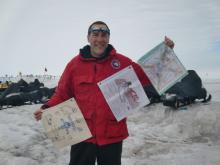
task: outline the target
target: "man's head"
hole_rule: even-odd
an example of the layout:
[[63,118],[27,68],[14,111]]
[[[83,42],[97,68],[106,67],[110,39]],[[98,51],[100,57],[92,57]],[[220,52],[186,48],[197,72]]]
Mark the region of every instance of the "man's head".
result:
[[89,43],[90,43],[90,47],[91,55],[95,57],[99,57],[103,55],[104,52],[108,45],[110,36],[110,31],[106,23],[105,23],[101,21],[96,21],[89,26],[87,38]]

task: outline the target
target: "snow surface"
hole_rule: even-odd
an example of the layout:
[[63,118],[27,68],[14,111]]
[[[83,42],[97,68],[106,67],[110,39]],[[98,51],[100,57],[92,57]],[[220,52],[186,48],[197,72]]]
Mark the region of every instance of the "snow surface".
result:
[[[220,165],[220,159],[220,80],[213,80],[211,81],[206,81],[204,84],[213,97],[212,101],[208,103],[199,103],[187,106],[179,110],[173,110],[160,104],[156,104],[142,109],[128,118],[128,124],[130,136],[124,142],[123,149],[122,164],[127,165],[202,165]],[[49,139],[46,136],[41,123],[34,120],[33,113],[41,105],[28,105],[5,109],[0,111],[0,165],[16,165],[20,164],[25,165],[67,165],[69,161],[69,153],[70,147],[67,147],[60,151],[56,150]],[[48,80],[44,82],[46,86],[52,87],[56,85],[57,80]]]

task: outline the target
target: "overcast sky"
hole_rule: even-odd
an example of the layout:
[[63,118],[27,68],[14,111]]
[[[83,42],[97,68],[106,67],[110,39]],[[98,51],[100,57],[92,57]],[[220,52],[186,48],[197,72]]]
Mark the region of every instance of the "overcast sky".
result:
[[220,0],[165,0],[107,0],[95,0],[89,1],[81,0],[79,1],[69,0],[0,0],[0,76],[7,74],[10,75],[17,75],[20,71],[24,74],[43,74],[46,66],[48,70],[48,74],[56,75],[60,75],[63,71],[66,65],[78,52],[78,50],[88,43],[86,38],[88,26],[93,22],[97,20],[101,20],[107,23],[111,31],[110,43],[116,48],[118,52],[126,55],[135,61],[163,40],[165,35],[173,39],[176,45],[174,50],[186,69],[194,69],[202,76],[211,78],[216,77],[220,78]]

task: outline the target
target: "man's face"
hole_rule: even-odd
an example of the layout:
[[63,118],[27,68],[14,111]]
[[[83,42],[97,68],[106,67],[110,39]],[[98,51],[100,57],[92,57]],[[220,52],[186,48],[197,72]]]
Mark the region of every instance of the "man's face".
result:
[[88,42],[90,43],[90,47],[91,55],[95,57],[100,57],[104,52],[108,45],[109,41],[109,34],[106,32],[107,28],[105,25],[100,24],[97,24],[93,25],[91,29],[92,29],[91,33],[87,36]]

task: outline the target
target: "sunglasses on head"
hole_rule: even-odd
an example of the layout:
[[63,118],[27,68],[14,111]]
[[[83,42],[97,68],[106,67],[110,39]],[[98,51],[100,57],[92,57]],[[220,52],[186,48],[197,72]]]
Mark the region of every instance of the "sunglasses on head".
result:
[[88,34],[93,33],[100,32],[109,34],[110,36],[110,30],[109,29],[105,29],[101,28],[97,29],[93,28],[95,29],[91,28],[91,30],[90,28],[88,32],[90,33]]

